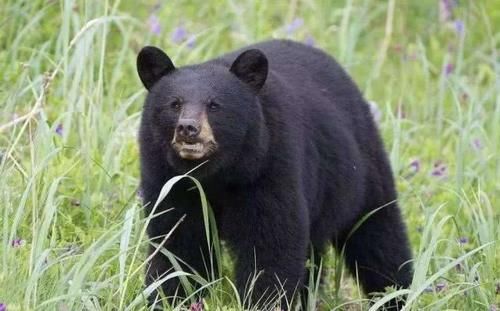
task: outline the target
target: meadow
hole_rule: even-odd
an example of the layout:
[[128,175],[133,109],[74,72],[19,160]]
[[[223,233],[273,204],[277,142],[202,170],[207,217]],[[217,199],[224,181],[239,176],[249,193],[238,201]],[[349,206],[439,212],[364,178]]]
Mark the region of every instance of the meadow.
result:
[[[199,62],[236,48],[268,38],[289,38],[326,50],[346,68],[373,106],[398,185],[399,203],[406,219],[413,249],[415,273],[411,288],[406,291],[389,290],[370,304],[332,249],[324,264],[326,284],[310,284],[311,310],[376,310],[383,301],[400,294],[409,294],[405,310],[499,310],[500,302],[500,2],[496,0],[469,1],[461,0],[339,0],[242,1],[226,0],[199,1],[191,0],[146,1],[2,0],[0,8],[0,310],[148,310],[144,297],[150,289],[143,286],[147,239],[138,184],[137,129],[145,93],[135,71],[135,57],[143,45],[158,45],[167,51],[177,66]],[[176,310],[241,310],[242,297],[238,297],[231,281],[231,262],[224,252],[222,277],[203,281],[187,272],[173,271],[168,277],[185,277],[208,287],[208,295],[199,303],[195,292],[184,305],[171,306]]]

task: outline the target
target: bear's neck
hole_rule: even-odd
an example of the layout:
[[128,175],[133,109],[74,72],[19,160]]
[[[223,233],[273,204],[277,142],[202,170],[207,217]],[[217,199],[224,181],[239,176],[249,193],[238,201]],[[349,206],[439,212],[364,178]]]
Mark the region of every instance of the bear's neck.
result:
[[243,146],[238,156],[236,156],[232,165],[220,173],[218,177],[222,179],[224,183],[232,185],[243,185],[253,183],[256,181],[265,169],[268,164],[269,156],[268,152],[270,141],[270,134],[265,121],[262,111],[259,111],[258,120],[253,121],[251,126],[247,131]]

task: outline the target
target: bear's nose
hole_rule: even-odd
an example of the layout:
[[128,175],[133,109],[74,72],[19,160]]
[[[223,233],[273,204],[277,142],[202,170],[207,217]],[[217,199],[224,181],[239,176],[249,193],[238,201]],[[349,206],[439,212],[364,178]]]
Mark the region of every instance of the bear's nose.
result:
[[183,138],[193,138],[197,136],[200,132],[201,128],[200,123],[193,119],[180,119],[178,122],[177,129],[176,127],[177,134]]

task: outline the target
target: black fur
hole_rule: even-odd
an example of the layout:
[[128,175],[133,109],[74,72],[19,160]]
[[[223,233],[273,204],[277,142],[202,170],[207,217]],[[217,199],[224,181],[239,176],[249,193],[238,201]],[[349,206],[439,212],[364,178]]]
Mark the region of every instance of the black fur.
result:
[[[208,112],[208,119],[218,144],[218,150],[208,158],[208,162],[192,173],[202,184],[213,209],[221,237],[227,241],[236,258],[236,282],[241,293],[255,269],[263,271],[256,284],[252,297],[269,296],[281,281],[288,297],[305,282],[305,265],[311,245],[319,256],[331,242],[340,250],[345,244],[345,260],[351,272],[356,273],[365,293],[380,292],[387,286],[408,287],[412,279],[411,256],[406,230],[396,203],[396,193],[391,169],[380,138],[368,107],[359,90],[347,74],[331,57],[319,50],[291,41],[273,40],[248,47],[201,64],[176,69],[166,55],[155,50],[151,58],[138,56],[138,71],[149,92],[145,103],[140,130],[141,185],[148,215],[164,183],[173,176],[186,172],[202,162],[182,159],[169,146],[178,117],[167,105],[172,98],[178,98],[199,108],[215,98],[221,106],[217,112]],[[177,184],[169,196],[160,206],[159,211],[174,207],[172,211],[153,219],[147,231],[151,238],[165,235],[184,214],[185,219],[167,242],[167,248],[201,274],[205,273],[207,248],[198,192],[192,189],[193,184],[186,180]],[[147,274],[147,284],[172,267],[167,258],[160,254],[154,257]],[[164,294],[184,293],[174,278],[163,285]],[[350,236],[353,225],[369,212],[386,204]]]

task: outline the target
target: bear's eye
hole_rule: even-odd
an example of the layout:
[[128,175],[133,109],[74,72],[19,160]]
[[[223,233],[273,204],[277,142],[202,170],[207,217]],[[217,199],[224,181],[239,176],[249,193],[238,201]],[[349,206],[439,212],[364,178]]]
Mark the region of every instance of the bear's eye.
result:
[[169,103],[170,108],[175,111],[179,111],[181,107],[181,102],[178,100],[177,99],[173,100],[173,101]]
[[210,101],[208,105],[208,109],[211,111],[218,111],[220,108],[220,104],[216,103],[218,102]]

